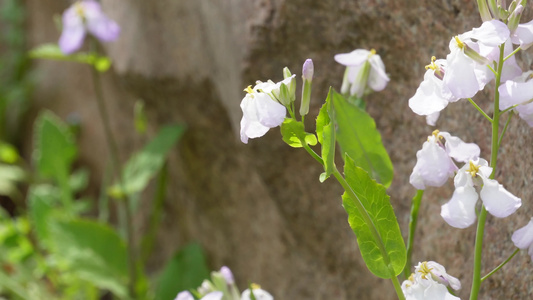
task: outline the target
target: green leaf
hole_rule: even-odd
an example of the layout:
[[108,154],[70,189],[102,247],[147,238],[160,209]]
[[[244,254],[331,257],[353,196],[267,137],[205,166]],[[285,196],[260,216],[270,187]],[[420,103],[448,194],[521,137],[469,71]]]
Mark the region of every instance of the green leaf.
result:
[[186,246],[174,255],[174,256],[167,264],[158,280],[158,285],[155,300],[161,300],[174,299],[179,291],[198,288],[201,284],[203,280],[209,278],[209,271],[201,246],[193,243]]
[[54,212],[54,203],[57,203],[57,189],[49,185],[35,185],[30,188],[28,195],[29,209],[29,217],[34,227],[39,238],[39,243],[46,247],[48,242],[50,224],[54,219],[52,216]]
[[111,65],[111,61],[108,57],[99,55],[95,53],[79,53],[68,55],[63,54],[57,44],[43,44],[29,51],[30,58],[37,59],[46,59],[53,60],[68,61],[92,65],[94,68],[100,72],[104,72],[108,70]]
[[180,125],[172,125],[162,128],[155,138],[141,150],[131,157],[125,166],[123,171],[123,175],[124,190],[117,184],[110,188],[111,195],[118,195],[125,194],[130,195],[141,191],[145,189],[149,182],[157,173],[162,168],[167,154],[183,134],[185,127]]
[[147,119],[146,114],[144,108],[144,102],[141,100],[139,100],[135,102],[134,107],[134,123],[136,131],[140,134],[144,134],[146,132],[147,126]]
[[[392,207],[389,201],[390,197],[386,193],[386,188],[370,178],[367,172],[361,168],[356,166],[352,159],[347,155],[345,165],[345,177],[350,187],[357,196],[359,200],[351,198],[346,191],[342,196],[344,208],[348,214],[348,220],[350,225],[356,236],[360,251],[365,262],[370,271],[377,276],[383,278],[391,278],[401,273],[406,263],[406,251],[405,246],[397,220]],[[360,201],[371,220],[370,224],[366,222],[362,212],[358,208],[356,201]],[[381,241],[376,239],[372,232],[375,228],[381,237]]]
[[333,173],[336,168],[334,160],[335,156],[335,132],[334,125],[331,121],[334,117],[333,112],[331,108],[331,99],[333,91],[331,87],[330,89],[326,102],[322,107],[317,118],[316,123],[317,133],[318,139],[322,146],[321,153],[324,164],[325,172],[321,175],[320,180],[322,182],[326,180]]
[[3,195],[15,197],[22,197],[22,193],[20,191],[18,186],[20,182],[25,181],[27,176],[26,172],[20,167],[16,165],[0,164],[0,195]]
[[303,140],[308,145],[313,146],[317,144],[317,139],[315,135],[310,133],[305,132],[304,124],[303,123],[287,117],[281,125],[282,138],[288,145],[295,148],[299,148],[303,147],[301,140]]
[[69,271],[73,272],[83,279],[103,289],[108,289],[118,296],[124,298],[127,294],[127,290],[126,286],[128,277],[127,252],[125,243],[120,237],[112,228],[105,224],[83,219],[75,219],[71,220],[58,220],[51,225],[50,237],[54,244],[54,250],[51,254],[55,255],[57,260],[62,261],[68,266]]
[[336,124],[336,137],[343,154],[346,153],[356,162],[354,163],[367,171],[371,176],[383,184],[384,186],[389,187],[393,178],[393,166],[385,147],[383,146],[381,136],[377,129],[374,121],[372,117],[358,107],[350,103],[340,94],[333,91],[332,101],[334,112],[334,120]]
[[13,145],[7,143],[1,142],[0,143],[0,161],[10,164],[12,164],[16,163],[19,159],[20,158],[17,150]]

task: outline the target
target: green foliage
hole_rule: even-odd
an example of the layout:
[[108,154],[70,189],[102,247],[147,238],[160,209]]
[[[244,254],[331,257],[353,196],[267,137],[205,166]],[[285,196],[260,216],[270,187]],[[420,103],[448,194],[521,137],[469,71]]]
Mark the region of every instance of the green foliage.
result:
[[281,125],[281,130],[283,141],[287,143],[290,147],[299,148],[303,147],[302,142],[303,141],[308,145],[313,146],[317,144],[317,139],[315,135],[310,133],[305,133],[304,123],[300,122],[293,119],[286,118]]
[[144,108],[144,102],[140,100],[135,102],[134,109],[134,123],[136,131],[140,134],[144,134],[146,132],[147,126],[147,119],[146,114]]
[[69,220],[55,220],[50,227],[50,238],[53,245],[55,257],[58,261],[64,263],[65,267],[72,271],[81,278],[101,288],[108,289],[118,296],[125,297],[127,294],[126,286],[128,275],[127,256],[126,245],[114,229],[105,224],[85,219],[78,218]]
[[330,118],[334,120],[336,131],[336,139],[343,154],[346,153],[354,160],[356,165],[367,171],[371,176],[379,181],[386,187],[390,186],[393,178],[393,166],[386,150],[382,143],[381,136],[377,130],[373,118],[360,108],[349,102],[339,93],[332,91],[330,96],[333,113],[328,111]]
[[201,285],[202,281],[209,277],[209,272],[201,246],[193,243],[186,246],[175,254],[174,256],[167,264],[159,278],[159,283],[156,294],[156,300],[163,300],[174,299],[178,292],[185,290],[196,288]]
[[[322,157],[324,165],[325,171],[320,177],[321,182],[325,181],[334,171],[336,168],[334,160],[335,156],[335,131],[334,124],[331,120],[334,118],[332,109],[331,108],[331,99],[333,91],[331,87],[326,100],[326,102],[322,107],[317,118],[316,123],[316,128],[318,139],[322,146]],[[332,115],[330,118],[330,114]]]
[[[401,273],[406,262],[406,251],[400,228],[386,192],[386,188],[370,178],[367,172],[361,168],[356,166],[353,160],[348,155],[345,159],[345,177],[351,189],[357,195],[358,199],[353,199],[346,191],[342,196],[344,208],[348,214],[348,219],[350,226],[356,235],[361,254],[369,270],[377,276],[383,278],[391,278]],[[360,201],[366,212],[361,212],[355,201]],[[377,231],[383,242],[376,240],[372,231]],[[368,223],[363,215],[367,213],[372,223]]]
[[57,44],[43,44],[31,50],[29,53],[30,58],[37,59],[46,59],[53,60],[68,61],[92,65],[96,70],[100,72],[104,72],[108,70],[111,65],[111,61],[108,57],[99,55],[95,53],[77,53],[69,55],[63,54]]
[[145,189],[149,182],[163,166],[166,156],[171,149],[184,133],[185,127],[180,125],[171,125],[161,129],[157,136],[153,140],[137,153],[131,157],[125,166],[122,174],[124,187],[123,190],[119,184],[117,184],[110,188],[110,193],[115,197],[120,198],[124,195],[131,195],[139,192]]

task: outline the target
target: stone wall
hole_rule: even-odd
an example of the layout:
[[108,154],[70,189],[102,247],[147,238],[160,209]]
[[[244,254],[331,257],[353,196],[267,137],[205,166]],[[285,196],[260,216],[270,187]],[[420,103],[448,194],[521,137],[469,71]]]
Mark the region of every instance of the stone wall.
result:
[[[238,138],[242,89],[256,80],[280,80],[285,65],[298,75],[306,58],[313,58],[315,71],[310,117],[307,124],[310,128],[329,87],[340,88],[344,68],[334,62],[333,55],[359,48],[374,48],[381,55],[391,79],[385,91],[368,97],[368,111],[375,119],[395,167],[395,178],[389,192],[403,231],[407,229],[410,200],[416,192],[407,182],[415,161],[415,153],[434,128],[427,126],[424,119],[413,114],[406,104],[420,83],[432,55],[445,57],[450,37],[481,25],[475,1],[452,0],[430,1],[403,0],[183,0],[179,1],[103,0],[104,9],[123,27],[119,41],[104,47],[114,62],[113,69],[104,76],[104,89],[114,121],[113,128],[125,157],[144,142],[133,133],[133,104],[138,98],[145,101],[152,133],[159,127],[170,122],[185,122],[188,127],[187,133],[170,157],[170,182],[165,207],[164,223],[159,233],[156,254],[150,259],[150,270],[155,271],[184,243],[195,240],[205,246],[212,269],[227,264],[234,272],[241,287],[249,281],[258,282],[278,299],[395,299],[391,282],[375,278],[364,266],[340,199],[342,189],[333,179],[320,184],[317,179],[322,170],[303,150],[291,149],[281,141],[279,131],[273,129],[264,137],[243,145]],[[90,72],[86,67],[66,63],[38,61],[34,64],[40,77],[35,99],[35,109],[50,108],[63,117],[76,113],[81,117],[81,163],[92,168],[92,183],[96,187],[106,164],[107,152],[90,82]],[[532,130],[517,118],[512,120],[502,148],[497,177],[508,189],[523,199],[523,206],[511,219],[488,218],[485,238],[483,274],[488,272],[514,251],[510,238],[512,231],[526,224],[533,213],[531,181],[533,177]],[[439,215],[441,205],[451,197],[453,185],[451,181],[444,188],[427,190],[421,207],[417,244],[412,261],[435,260],[446,266],[449,273],[459,277],[464,287],[458,294],[465,300],[469,294],[475,227],[459,230],[447,226]],[[482,285],[482,299],[524,299],[533,292],[531,261],[524,251],[508,265]],[[438,128],[480,145],[484,157],[489,158],[490,125],[465,100],[446,108],[439,121]],[[29,13],[28,25],[30,46],[56,41],[59,36],[51,16],[62,13],[70,1],[26,0]],[[135,218],[139,233],[145,229],[147,217],[141,210]],[[474,98],[488,112],[490,92]],[[533,55],[526,53],[521,56],[524,67],[531,66]],[[150,204],[148,194],[142,206],[148,208]],[[523,20],[531,20],[531,11]]]

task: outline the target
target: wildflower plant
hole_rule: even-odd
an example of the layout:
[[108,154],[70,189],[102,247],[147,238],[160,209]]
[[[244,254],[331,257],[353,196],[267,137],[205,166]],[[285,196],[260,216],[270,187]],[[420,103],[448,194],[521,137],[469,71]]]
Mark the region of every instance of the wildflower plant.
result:
[[[280,126],[282,138],[289,146],[306,150],[325,169],[318,179],[322,182],[333,176],[345,190],[342,196],[342,204],[348,215],[348,223],[355,233],[361,254],[369,270],[378,277],[391,280],[399,299],[459,299],[450,291],[460,289],[461,285],[458,279],[448,274],[443,266],[433,261],[419,263],[411,274],[411,259],[421,199],[427,187],[442,187],[453,177],[455,189],[448,202],[441,206],[441,216],[451,227],[466,228],[477,222],[472,285],[469,299],[478,299],[482,282],[512,259],[520,249],[526,249],[533,258],[533,227],[531,222],[514,233],[511,240],[518,248],[511,256],[491,272],[482,277],[482,249],[484,229],[489,214],[497,218],[508,218],[522,206],[522,199],[504,187],[496,177],[498,153],[511,118],[516,115],[533,127],[533,71],[522,72],[514,56],[518,52],[527,49],[533,42],[533,21],[521,24],[520,19],[528,1],[513,1],[506,7],[504,1],[477,0],[483,22],[480,26],[450,38],[449,53],[445,58],[431,58],[420,86],[409,100],[409,106],[415,114],[425,117],[428,125],[435,126],[441,111],[451,104],[460,101],[469,101],[487,121],[492,131],[490,153],[482,153],[478,146],[444,131],[433,130],[416,155],[417,161],[409,178],[410,183],[417,191],[412,204],[407,244],[403,240],[397,220],[386,191],[392,180],[392,165],[373,120],[365,111],[364,95],[384,89],[389,81],[383,62],[375,50],[357,49],[351,52],[334,55],[334,60],[346,67],[340,94],[330,87],[325,103],[319,111],[314,132],[307,132],[303,121],[309,111],[309,96],[311,92],[311,80],[309,74],[309,59],[304,63],[301,108],[297,117],[293,97],[280,98],[273,93],[266,93],[266,97],[255,97],[256,105],[264,108],[262,115],[275,118],[274,127]],[[493,111],[491,117],[472,98],[485,88],[494,88]],[[283,105],[288,113],[282,122],[279,105]],[[342,174],[336,165],[340,160],[344,165]],[[280,85],[280,90],[290,90],[286,82]],[[285,81],[294,79],[285,71]],[[246,95],[243,101],[245,107],[250,96]],[[502,129],[501,121],[504,117],[508,117]],[[338,152],[343,160],[334,159]],[[241,105],[245,117],[248,111]],[[406,279],[401,285],[400,277]],[[251,92],[261,90],[256,87]]]

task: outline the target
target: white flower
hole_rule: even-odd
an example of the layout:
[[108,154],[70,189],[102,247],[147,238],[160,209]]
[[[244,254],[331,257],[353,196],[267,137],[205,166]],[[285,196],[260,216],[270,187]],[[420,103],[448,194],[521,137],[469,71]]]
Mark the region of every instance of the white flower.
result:
[[192,294],[188,291],[183,291],[179,293],[178,294],[174,300],[194,300],[194,298]]
[[[476,144],[463,142],[460,138],[452,136],[447,132],[441,132],[436,129],[433,133],[423,145],[422,149],[417,152],[417,162],[410,177],[410,182],[416,189],[423,190],[428,186],[441,187],[451,177],[458,168],[453,161],[452,158],[460,162],[465,162],[472,158],[478,157],[480,153],[480,149]],[[444,137],[445,143],[441,142]]]
[[406,280],[402,284],[401,288],[407,300],[424,300],[428,299],[443,300],[452,300],[459,299],[448,292],[446,287],[449,286],[456,291],[461,288],[460,280],[448,274],[443,266],[433,261],[428,262],[420,262],[415,268],[415,272]]
[[[252,284],[252,288],[253,294],[256,300],[272,300],[274,299],[272,295],[258,286],[254,284]],[[247,289],[242,292],[241,296],[241,300],[251,300],[251,294],[250,289]]]
[[499,86],[498,90],[500,94],[500,101],[499,106],[501,110],[506,109],[515,105],[519,105],[514,110],[518,112],[519,116],[527,122],[529,126],[533,127],[533,80],[530,80],[533,75],[533,71],[528,71],[517,77],[512,80],[508,80],[503,84]]
[[514,232],[512,236],[512,240],[516,247],[523,250],[528,248],[528,253],[531,257],[533,261],[533,217],[528,224]]
[[222,299],[224,295],[223,292],[219,291],[213,291],[215,292],[211,292],[201,298],[200,300],[220,300]]
[[441,207],[441,215],[446,222],[450,225],[457,228],[467,228],[475,222],[476,218],[475,204],[476,204],[478,197],[475,186],[482,186],[479,195],[487,211],[496,217],[501,218],[509,216],[517,210],[521,205],[521,199],[513,195],[509,192],[497,181],[488,177],[492,174],[492,169],[484,159],[478,158],[479,159],[471,160],[458,171],[454,179],[455,191],[450,201]]
[[[294,96],[295,91],[296,87],[295,75],[292,75],[279,82],[275,83],[273,81],[269,80],[266,82],[257,81],[255,87],[252,89],[255,91],[262,92],[270,95],[275,101],[279,102],[285,106],[290,105],[291,102],[294,101],[290,95]],[[288,98],[281,95],[281,85],[283,84],[286,86],[289,92]]]
[[496,20],[492,20],[483,23],[481,27],[472,30],[454,37],[449,43],[450,53],[446,58],[448,65],[443,79],[444,83],[450,90],[455,97],[462,98],[468,98],[472,97],[488,83],[493,77],[493,73],[485,66],[490,63],[489,59],[479,53],[492,53],[496,47],[504,43],[509,37],[510,33],[508,28],[503,22]]
[[421,83],[414,96],[409,99],[409,106],[416,114],[424,116],[433,115],[444,109],[448,104],[448,103],[457,101],[459,98],[455,97],[445,85],[442,80],[445,73],[446,65],[446,60],[441,59],[437,60],[432,56],[431,64],[427,65],[424,79]]
[[[240,106],[243,112],[243,117],[241,120],[241,141],[247,145],[249,138],[257,138],[263,136],[271,128],[279,126],[284,121],[286,114],[286,108],[282,105],[274,100],[270,95],[265,92],[258,91],[259,88],[265,90],[272,87],[261,83],[252,90],[251,86],[246,89],[247,94],[243,99]],[[273,87],[270,91],[274,91]]]
[[377,55],[374,49],[370,50],[358,49],[348,53],[344,53],[335,55],[334,60],[347,67],[341,90],[342,93],[346,93],[349,91],[350,95],[355,95],[360,99],[369,88],[374,91],[382,91],[386,86],[390,79],[385,72],[385,67],[379,55]]

